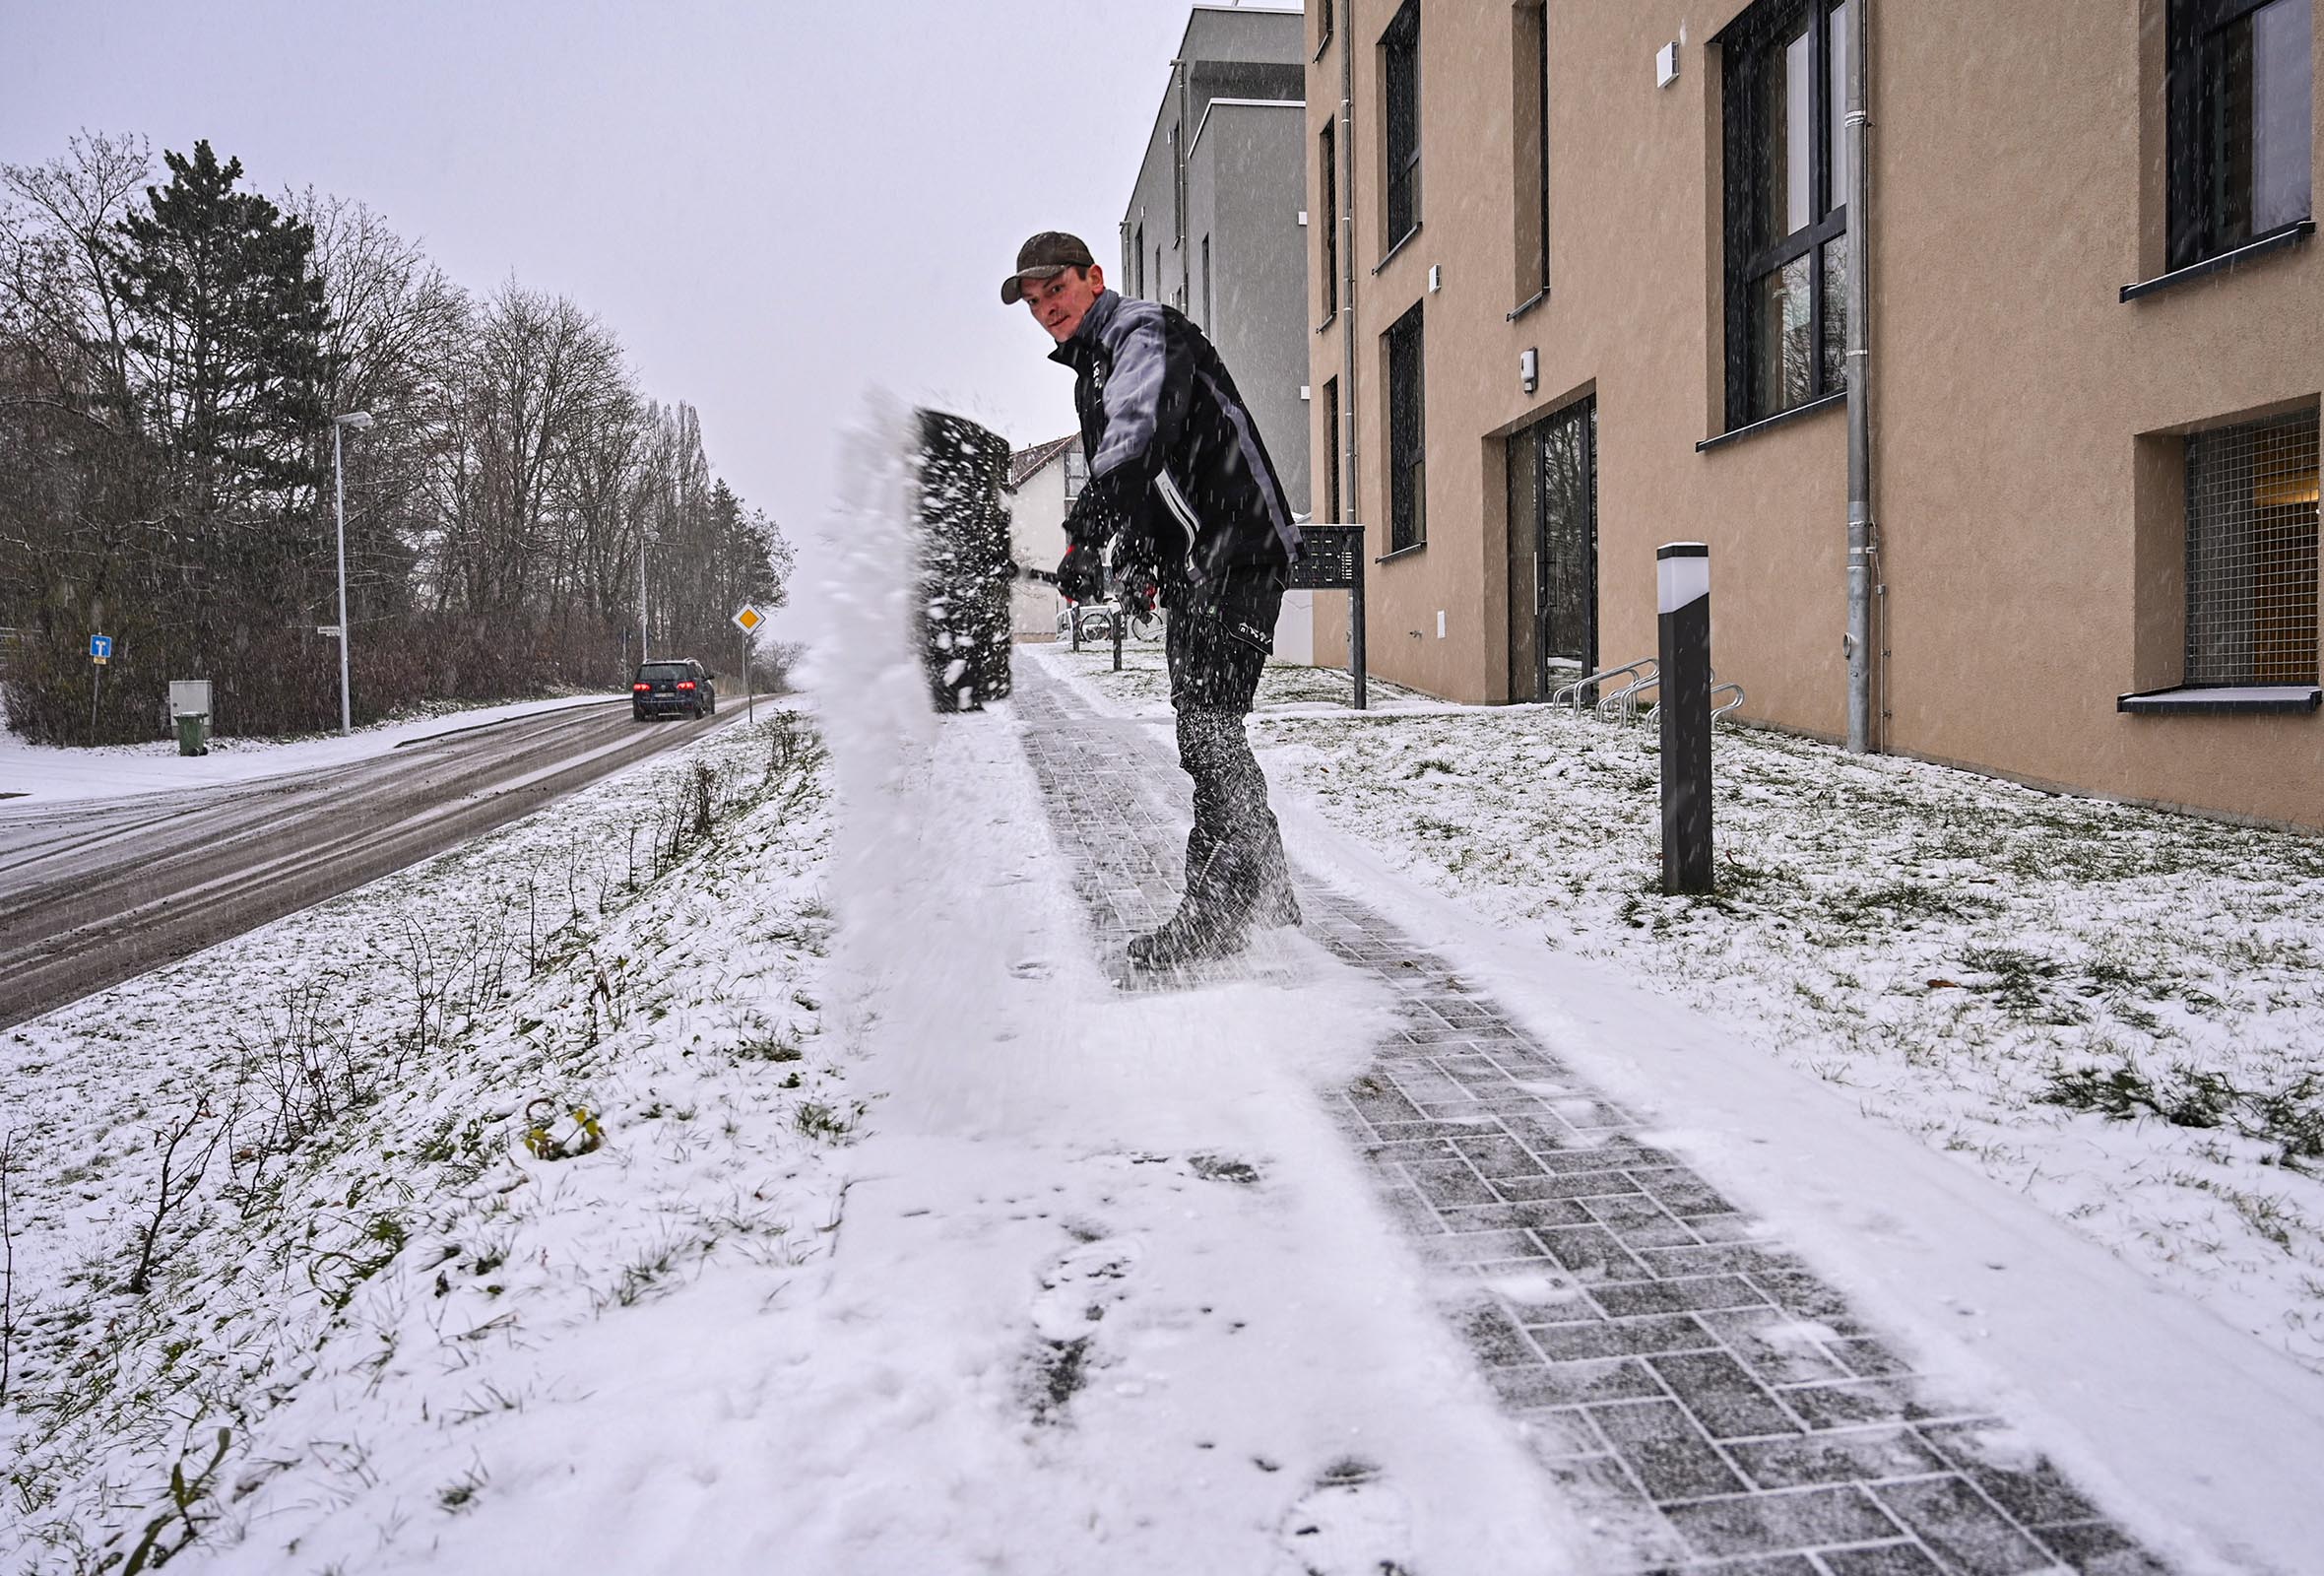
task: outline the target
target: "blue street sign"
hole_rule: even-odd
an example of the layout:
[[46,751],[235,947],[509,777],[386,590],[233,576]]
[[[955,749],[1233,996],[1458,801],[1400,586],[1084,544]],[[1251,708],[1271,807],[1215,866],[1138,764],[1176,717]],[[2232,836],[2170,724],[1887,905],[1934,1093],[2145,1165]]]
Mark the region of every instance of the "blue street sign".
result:
[[112,642],[110,637],[102,634],[93,634],[91,638],[90,653],[94,660],[101,662],[108,659],[111,652]]

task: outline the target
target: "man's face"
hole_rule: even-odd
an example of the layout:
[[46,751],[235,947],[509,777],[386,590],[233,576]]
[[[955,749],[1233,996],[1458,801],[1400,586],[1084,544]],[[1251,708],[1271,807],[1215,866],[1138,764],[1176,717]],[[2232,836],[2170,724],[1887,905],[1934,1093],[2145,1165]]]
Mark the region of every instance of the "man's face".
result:
[[1060,344],[1071,337],[1089,307],[1105,288],[1101,266],[1093,265],[1085,271],[1069,267],[1047,279],[1022,282],[1023,298],[1036,321]]

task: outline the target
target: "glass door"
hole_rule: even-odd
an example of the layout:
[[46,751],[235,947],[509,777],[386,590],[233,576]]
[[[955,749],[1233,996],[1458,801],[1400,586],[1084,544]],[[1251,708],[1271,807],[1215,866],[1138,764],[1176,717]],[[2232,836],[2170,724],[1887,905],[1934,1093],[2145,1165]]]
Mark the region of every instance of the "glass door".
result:
[[1544,700],[1555,689],[1598,668],[1596,618],[1597,523],[1595,505],[1595,399],[1584,399],[1517,433],[1507,441],[1511,700]]

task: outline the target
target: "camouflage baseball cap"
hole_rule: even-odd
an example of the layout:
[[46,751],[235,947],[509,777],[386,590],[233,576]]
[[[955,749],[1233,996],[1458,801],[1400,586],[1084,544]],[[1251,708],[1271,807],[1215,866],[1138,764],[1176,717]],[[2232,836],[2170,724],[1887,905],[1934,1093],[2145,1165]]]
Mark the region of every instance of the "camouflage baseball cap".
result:
[[1000,291],[1002,304],[1014,304],[1021,300],[1025,282],[1049,279],[1070,267],[1092,267],[1095,261],[1084,241],[1072,234],[1056,231],[1044,231],[1031,236],[1018,250],[1015,271],[1004,280]]

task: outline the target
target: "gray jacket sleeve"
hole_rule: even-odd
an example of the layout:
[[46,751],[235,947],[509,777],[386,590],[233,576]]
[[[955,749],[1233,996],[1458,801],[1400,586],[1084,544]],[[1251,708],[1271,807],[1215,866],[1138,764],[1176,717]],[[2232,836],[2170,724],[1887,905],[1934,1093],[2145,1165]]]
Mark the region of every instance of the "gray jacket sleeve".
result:
[[1149,487],[1184,428],[1193,389],[1193,365],[1183,351],[1173,355],[1161,307],[1154,302],[1126,298],[1107,329],[1106,340],[1112,364],[1102,394],[1106,420],[1104,437],[1090,465],[1091,482],[1105,484],[1126,508]]

